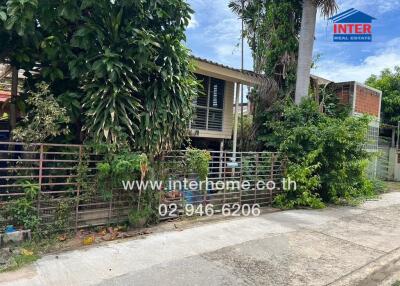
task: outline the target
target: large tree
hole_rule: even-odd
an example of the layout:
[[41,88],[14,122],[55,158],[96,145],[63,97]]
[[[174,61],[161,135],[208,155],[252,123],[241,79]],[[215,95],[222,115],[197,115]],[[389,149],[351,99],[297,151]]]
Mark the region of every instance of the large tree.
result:
[[186,132],[191,117],[192,101],[196,91],[196,82],[192,73],[193,69],[188,50],[184,47],[185,33],[192,11],[184,0],[143,0],[139,1],[125,0],[0,0],[0,37],[5,43],[0,49],[1,60],[9,60],[13,65],[26,70],[28,88],[38,81],[44,81],[48,83],[53,94],[70,112],[75,122],[76,133],[81,133],[85,139],[99,142],[118,143],[126,140],[136,149],[156,152],[180,143]]
[[298,0],[235,0],[230,2],[229,6],[238,16],[244,20],[244,35],[251,49],[254,63],[254,71],[265,76],[266,83],[258,86],[252,90],[251,99],[254,104],[253,125],[251,136],[256,140],[270,131],[264,124],[267,120],[272,120],[280,114],[279,106],[282,106],[281,102],[293,97],[296,77],[296,69],[298,46],[298,34],[300,29],[301,13],[301,6]]
[[296,88],[295,97],[295,101],[298,105],[304,97],[308,96],[310,81],[310,74],[312,62],[312,58],[314,43],[317,11],[319,7],[323,15],[327,17],[335,13],[337,9],[337,5],[335,0],[302,0],[302,16],[299,43]]
[[300,29],[301,13],[301,6],[298,0],[232,0],[229,5],[233,12],[244,20],[244,35],[251,49],[254,63],[254,71],[258,73],[264,74],[276,81],[282,93],[291,93],[294,89],[295,75],[298,47],[298,34]]
[[379,76],[373,75],[366,80],[366,84],[370,86],[380,90],[383,92],[382,101],[382,118],[383,122],[389,124],[397,126],[397,125],[400,120],[400,66],[396,66],[392,71],[389,69],[385,69],[381,72]]

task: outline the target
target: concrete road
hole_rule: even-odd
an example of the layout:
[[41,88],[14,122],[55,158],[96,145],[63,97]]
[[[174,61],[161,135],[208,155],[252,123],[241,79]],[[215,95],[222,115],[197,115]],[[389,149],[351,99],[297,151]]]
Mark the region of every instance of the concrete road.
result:
[[368,202],[359,207],[328,208],[323,210],[297,210],[265,214],[259,217],[239,218],[203,224],[177,231],[169,231],[153,234],[143,239],[126,240],[44,257],[29,268],[12,273],[0,274],[0,285],[42,286],[83,285],[161,285],[165,286],[194,285],[204,286],[227,285],[389,285],[400,278],[400,192],[384,194],[380,200]]

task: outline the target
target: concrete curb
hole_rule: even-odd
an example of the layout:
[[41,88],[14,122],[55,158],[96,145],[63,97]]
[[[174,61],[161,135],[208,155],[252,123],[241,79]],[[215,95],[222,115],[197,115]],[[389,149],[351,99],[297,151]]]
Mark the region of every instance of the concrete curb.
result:
[[396,276],[398,280],[400,277],[396,275],[392,275],[394,271],[400,271],[400,247],[399,247],[381,256],[369,263],[345,275],[331,283],[326,285],[334,286],[363,285],[363,286],[372,285],[392,285],[396,280]]

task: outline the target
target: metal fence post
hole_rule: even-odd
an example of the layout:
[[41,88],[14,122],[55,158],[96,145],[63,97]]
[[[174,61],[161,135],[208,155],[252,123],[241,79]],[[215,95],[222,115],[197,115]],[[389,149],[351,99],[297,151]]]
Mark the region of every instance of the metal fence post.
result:
[[239,204],[241,207],[242,203],[242,199],[243,193],[242,194],[243,189],[242,191],[243,175],[243,152],[238,153],[240,154],[240,170],[239,177],[240,175],[239,180],[240,183],[239,188]]
[[259,164],[259,153],[256,153],[256,160],[255,173],[255,177],[254,194],[254,204],[257,204],[257,193],[258,189],[257,187],[257,183],[259,180],[259,176],[258,178],[259,172],[258,174]]
[[[272,153],[271,161],[270,178],[271,181],[274,181],[274,171],[275,157],[275,153]],[[272,206],[273,199],[273,195],[271,187],[270,189],[270,205]]]
[[[80,200],[81,184],[81,182],[82,178],[80,178],[81,174],[78,174],[77,194],[76,198],[75,213],[75,230],[77,233],[78,229],[78,217]],[[83,147],[81,144],[79,147],[79,159],[78,166],[81,166],[82,163]]]
[[[114,193],[115,189],[113,188],[111,188],[111,194],[109,206],[108,222],[110,225],[111,223],[112,215],[112,211],[113,203]],[[140,198],[139,199],[140,201]],[[117,219],[118,221],[118,218]]]
[[226,179],[227,163],[227,153],[225,150],[224,152],[223,159],[224,157],[223,164],[223,176],[224,184],[223,197],[223,201],[222,208],[223,206],[226,202]]
[[41,197],[42,189],[43,171],[44,152],[44,148],[43,144],[40,144],[40,148],[39,163],[39,171],[38,184],[38,188],[37,205],[37,210],[38,216],[40,219],[41,215],[40,211]]

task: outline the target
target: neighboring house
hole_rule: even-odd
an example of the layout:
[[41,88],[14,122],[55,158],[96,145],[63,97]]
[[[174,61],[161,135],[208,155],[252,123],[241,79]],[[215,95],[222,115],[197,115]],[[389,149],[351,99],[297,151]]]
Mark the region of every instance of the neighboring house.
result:
[[382,93],[381,91],[357,82],[351,81],[353,82],[343,82],[335,84],[335,91],[341,103],[350,106],[352,116],[358,116],[364,114],[370,115],[373,119],[370,125],[368,136],[368,144],[367,148],[371,150],[377,150],[378,148],[379,131],[381,114],[381,109]]
[[[243,114],[244,116],[251,115],[252,111],[252,104],[250,100],[246,99],[247,102],[242,103],[240,102],[238,107],[238,111],[241,116],[242,108],[243,110]],[[234,114],[236,111],[236,105],[234,105],[233,110]]]
[[378,90],[360,83],[352,81],[353,82],[343,82],[335,84],[335,90],[338,97],[341,103],[351,106],[351,111],[353,115],[368,114],[376,118],[377,121],[380,121],[381,101],[382,96],[382,92]]

